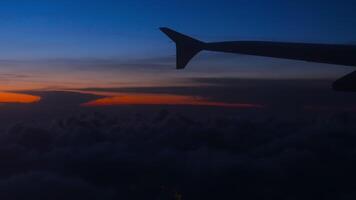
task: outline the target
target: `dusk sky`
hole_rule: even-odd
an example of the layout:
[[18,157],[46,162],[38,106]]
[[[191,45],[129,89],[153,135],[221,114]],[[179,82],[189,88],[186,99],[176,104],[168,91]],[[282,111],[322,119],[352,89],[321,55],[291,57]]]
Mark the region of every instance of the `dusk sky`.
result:
[[282,200],[302,199],[345,200],[356,199],[356,21],[356,0],[110,0],[0,0],[0,200],[65,200],[127,200],[184,200],[267,199]]
[[355,4],[353,0],[330,1],[301,1],[295,2],[278,0],[264,1],[249,0],[221,1],[114,1],[105,0],[99,1],[46,1],[6,0],[0,2],[0,20],[1,24],[0,41],[0,92],[35,90],[53,90],[95,88],[194,86],[203,84],[193,79],[200,78],[267,79],[319,79],[334,80],[353,70],[349,67],[338,66],[250,56],[203,52],[195,57],[185,71],[176,71],[175,66],[175,48],[173,43],[159,31],[159,27],[166,26],[205,41],[253,40],[350,44],[356,42],[356,29]]

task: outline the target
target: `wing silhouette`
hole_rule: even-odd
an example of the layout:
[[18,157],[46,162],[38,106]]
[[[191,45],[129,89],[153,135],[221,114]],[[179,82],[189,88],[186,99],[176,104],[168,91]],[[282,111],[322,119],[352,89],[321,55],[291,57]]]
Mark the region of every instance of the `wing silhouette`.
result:
[[[253,41],[239,41],[217,42],[206,43],[180,33],[168,28],[160,28],[160,30],[176,43],[176,57],[177,69],[184,69],[192,58],[202,50],[250,55],[288,59],[299,60],[303,61],[350,66],[356,66],[356,45],[332,44],[295,43],[281,42]],[[334,83],[333,88],[342,91],[356,91],[356,74],[353,73],[341,79]]]

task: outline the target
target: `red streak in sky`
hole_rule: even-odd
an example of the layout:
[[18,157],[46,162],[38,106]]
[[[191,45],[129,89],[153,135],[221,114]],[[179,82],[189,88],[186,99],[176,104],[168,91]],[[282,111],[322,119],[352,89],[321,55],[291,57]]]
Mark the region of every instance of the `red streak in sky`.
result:
[[0,103],[35,103],[40,101],[41,97],[32,95],[22,94],[16,93],[0,92]]
[[205,99],[192,96],[170,95],[143,94],[125,94],[118,96],[106,97],[89,102],[81,105],[86,106],[104,106],[127,105],[181,105],[204,106],[213,106],[224,107],[245,108],[262,108],[262,105],[252,104],[229,103],[209,101]]

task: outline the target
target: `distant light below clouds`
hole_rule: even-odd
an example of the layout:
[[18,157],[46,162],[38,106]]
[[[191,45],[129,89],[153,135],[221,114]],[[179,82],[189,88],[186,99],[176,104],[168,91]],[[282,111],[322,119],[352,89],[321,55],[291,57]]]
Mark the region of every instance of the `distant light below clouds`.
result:
[[0,103],[35,103],[40,101],[41,97],[32,95],[24,94],[14,93],[10,93],[0,92]]
[[228,103],[221,101],[210,101],[207,99],[195,96],[188,96],[169,94],[142,94],[144,93],[136,94],[124,93],[120,93],[113,96],[101,98],[99,99],[82,104],[82,106],[91,106],[95,107],[100,106],[107,106],[130,105],[174,105],[197,106],[205,106],[222,107],[241,108],[239,109],[263,108],[262,105],[243,103]]

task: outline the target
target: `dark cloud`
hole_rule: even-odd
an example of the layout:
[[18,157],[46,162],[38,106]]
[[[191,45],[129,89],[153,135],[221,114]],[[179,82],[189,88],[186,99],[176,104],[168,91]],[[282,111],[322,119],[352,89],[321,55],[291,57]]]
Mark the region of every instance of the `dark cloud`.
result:
[[115,69],[124,69],[129,70],[133,68],[136,70],[139,69],[144,69],[148,71],[158,69],[170,68],[174,69],[174,61],[173,57],[158,57],[160,58],[144,59],[126,59],[124,60],[116,58],[54,58],[50,59],[16,60],[0,60],[0,63],[6,66],[15,67],[33,67],[37,68],[54,67],[68,68],[72,69],[89,70]]
[[6,78],[10,79],[15,78],[25,78],[32,77],[32,76],[21,74],[6,73],[2,73],[1,75],[0,73],[0,77],[1,79]]
[[19,80],[26,81],[24,80],[29,79],[37,76],[31,74],[30,76],[30,74],[16,73],[0,73],[0,81],[5,82],[3,81],[8,82],[15,80]]
[[89,94],[83,94],[75,92],[61,91],[53,91],[41,92],[33,91],[31,92],[26,92],[28,93],[40,96],[41,100],[39,104],[37,104],[37,106],[46,107],[50,110],[50,107],[64,107],[73,106],[77,107],[81,104],[95,99],[99,97],[97,95]]
[[16,124],[10,127],[0,135],[0,156],[2,163],[0,170],[0,196],[4,199],[161,199],[173,199],[177,195],[181,195],[185,199],[331,199],[347,199],[355,196],[353,181],[356,177],[355,169],[355,114],[345,113],[330,115],[309,115],[265,116],[260,114],[246,115],[241,112],[221,109],[219,111],[199,108],[174,109],[170,108],[160,110],[156,108],[131,109],[112,109],[96,112],[92,110],[82,111],[78,114],[69,114],[45,120],[39,119]]

